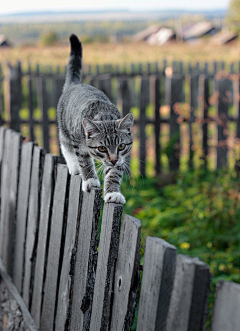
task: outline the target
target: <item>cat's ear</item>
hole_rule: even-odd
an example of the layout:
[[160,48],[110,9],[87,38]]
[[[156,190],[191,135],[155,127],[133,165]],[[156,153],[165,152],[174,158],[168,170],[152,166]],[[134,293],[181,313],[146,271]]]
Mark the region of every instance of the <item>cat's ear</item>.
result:
[[119,120],[118,121],[118,128],[121,130],[128,130],[126,131],[131,132],[134,122],[134,118],[132,113],[130,113],[126,115],[123,119]]
[[92,138],[92,137],[97,135],[101,132],[100,131],[98,127],[94,122],[87,118],[84,118],[82,122],[84,128],[85,134],[87,138]]

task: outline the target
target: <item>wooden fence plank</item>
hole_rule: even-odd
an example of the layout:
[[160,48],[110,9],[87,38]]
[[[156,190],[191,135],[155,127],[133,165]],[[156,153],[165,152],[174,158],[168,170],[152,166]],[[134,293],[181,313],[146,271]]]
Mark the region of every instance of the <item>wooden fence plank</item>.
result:
[[160,112],[160,79],[161,78],[157,77],[155,79],[154,93],[155,91],[154,97],[155,117],[154,125],[155,141],[155,169],[156,175],[159,175],[161,171],[161,166],[160,157],[161,152],[160,137],[161,130],[160,123],[161,125]]
[[206,316],[206,309],[207,299],[210,287],[210,274],[208,265],[202,262],[197,258],[192,258],[182,255],[178,255],[177,259],[175,275],[172,292],[167,318],[166,331],[196,331],[203,330]]
[[212,331],[239,331],[240,321],[240,285],[233,282],[224,281],[220,281],[217,285],[217,291],[215,299],[213,315]]
[[232,81],[229,79],[220,79],[216,81],[216,88],[218,91],[218,126],[217,124],[218,130],[218,134],[217,157],[217,169],[227,165],[227,159],[228,147],[227,143],[228,133],[228,117],[229,105],[232,101]]
[[196,111],[198,106],[199,86],[199,74],[194,74],[196,75],[191,75],[190,82],[190,109],[189,128],[189,134],[190,138],[189,147],[189,167],[192,168],[193,168],[193,158],[194,154],[193,149],[194,142],[193,141],[193,133],[192,131],[193,125],[196,119]]
[[119,87],[118,85],[118,103],[120,103],[121,104],[122,114],[123,117],[129,113],[131,109],[132,105],[132,92],[129,85],[129,80],[127,79],[122,78],[118,80]]
[[1,125],[0,130],[0,184],[1,182],[1,166],[3,158],[4,150],[4,145],[5,137],[6,127],[2,127]]
[[22,145],[21,162],[20,166],[19,185],[19,189],[17,205],[16,222],[16,234],[14,251],[13,274],[13,280],[21,295],[22,291],[23,279],[24,261],[25,251],[24,253],[26,230],[27,226],[28,208],[29,199],[30,183],[32,164],[33,146],[33,142],[27,142]]
[[0,126],[2,125],[3,121],[2,114],[3,116],[3,97],[2,90],[3,82],[4,78],[3,77],[2,66],[0,62]]
[[71,176],[68,211],[68,215],[65,241],[64,250],[63,261],[60,280],[58,299],[56,314],[55,329],[59,331],[64,331],[66,322],[70,298],[70,292],[71,284],[73,277],[73,270],[75,255],[76,248],[75,246],[77,225],[79,228],[80,214],[80,205],[82,200],[81,181],[80,176]]
[[102,330],[103,331],[108,329],[109,323],[109,314],[110,316],[109,308],[111,297],[111,287],[116,257],[117,257],[119,241],[119,236],[123,206],[118,204],[111,204],[109,203],[104,205],[99,249],[98,254],[98,259],[96,277],[93,300],[92,311],[90,326],[90,331]]
[[41,186],[42,177],[43,173],[44,157],[45,152],[42,148],[35,146],[33,154],[33,159],[30,189],[29,204],[28,216],[27,229],[26,239],[25,258],[24,281],[23,288],[23,297],[24,301],[30,310],[31,297],[32,295],[32,284],[36,253],[36,248],[39,222],[40,210]]
[[140,246],[141,224],[139,220],[127,215],[124,215],[120,238],[120,241],[114,279],[114,284],[113,301],[111,315],[111,326],[110,330],[114,331],[121,330],[130,330],[132,324],[134,319],[137,302],[139,288],[140,264]]
[[209,79],[207,75],[201,75],[199,81],[199,87],[200,105],[201,109],[202,125],[202,147],[204,164],[205,168],[207,168],[208,162],[208,152],[209,148],[208,143],[208,131],[209,115],[208,113],[210,104],[209,101]]
[[105,75],[107,76],[105,78],[104,76],[99,79],[98,80],[98,87],[101,91],[105,93],[109,99],[109,100],[113,102],[112,88],[111,83],[111,79],[109,75]]
[[140,104],[139,125],[139,155],[140,163],[139,167],[141,175],[144,176],[146,175],[146,109],[148,104],[150,100],[149,89],[150,85],[149,81],[149,77],[145,77],[143,76],[141,81],[140,96]]
[[40,329],[46,331],[53,330],[54,321],[55,305],[57,295],[58,275],[59,270],[60,266],[60,252],[61,248],[63,231],[66,221],[67,211],[66,207],[66,203],[68,199],[68,169],[66,165],[58,165],[57,178],[54,193],[53,210],[52,214],[51,227],[50,240],[49,244],[48,255],[44,293],[42,312],[40,323]]
[[46,87],[46,80],[44,76],[39,76],[37,82],[37,88],[38,100],[39,108],[41,109],[42,115],[42,120],[43,140],[43,146],[45,150],[49,153],[50,149],[50,144],[49,146],[50,141],[49,128],[48,109],[48,97]]
[[9,178],[11,178],[11,142],[12,132],[10,129],[6,129],[4,142],[3,147],[3,154],[1,174],[1,217],[0,222],[1,220],[0,227],[0,254],[3,260],[3,262],[6,266],[7,260],[6,254],[5,231],[6,231],[9,218],[10,198],[10,191]]
[[35,140],[34,128],[33,113],[34,109],[33,98],[33,90],[32,81],[31,68],[29,65],[28,74],[29,72],[28,81],[28,99],[29,117],[29,128],[30,140],[33,141]]
[[11,145],[11,167],[10,190],[10,198],[9,202],[10,204],[9,210],[8,231],[5,237],[6,242],[5,243],[8,250],[8,260],[7,258],[8,263],[6,264],[9,274],[12,275],[13,271],[13,265],[14,247],[16,240],[15,238],[16,234],[16,213],[18,197],[19,180],[20,172],[20,164],[22,149],[22,137],[20,133],[12,132]]
[[166,319],[167,315],[171,292],[175,268],[176,254],[176,248],[163,240],[158,238],[147,237],[145,251],[142,280],[141,291],[138,314],[137,331],[146,330],[150,331],[153,330],[165,330]]
[[178,170],[180,162],[180,129],[178,121],[179,113],[179,103],[183,102],[184,98],[183,89],[183,76],[179,75],[175,75],[172,77],[168,78],[166,82],[167,86],[167,93],[170,98],[169,102],[170,106],[170,141],[171,151],[169,157],[169,162],[170,170]]
[[101,192],[103,191],[99,189],[92,189],[91,192],[83,192],[83,197],[81,209],[81,214],[77,241],[75,262],[72,292],[72,296],[69,309],[71,317],[70,326],[70,330],[88,330],[90,321],[91,314],[92,300],[96,268],[98,237],[98,225],[102,203]]
[[10,127],[14,130],[18,132],[20,131],[20,125],[19,110],[21,109],[22,101],[22,91],[21,78],[22,76],[21,65],[19,61],[18,66],[14,67],[9,64],[8,66],[7,79],[6,77],[7,87],[7,91],[5,99],[6,99],[6,111],[8,114],[9,119],[10,117]]
[[12,274],[12,266],[13,250],[15,239],[15,222],[16,204],[18,192],[19,167],[20,157],[20,152],[22,140],[21,135],[10,130],[6,130],[6,134],[4,146],[5,152],[4,152],[2,168],[1,196],[1,208],[0,243],[0,252],[6,267],[10,275]]
[[42,183],[41,206],[39,228],[39,236],[38,240],[36,261],[35,270],[32,304],[31,308],[31,312],[34,320],[39,329],[42,298],[43,282],[44,278],[47,249],[47,239],[49,235],[49,230],[51,222],[51,212],[52,208],[53,194],[55,182],[57,157],[50,154],[46,154],[45,159],[43,176]]

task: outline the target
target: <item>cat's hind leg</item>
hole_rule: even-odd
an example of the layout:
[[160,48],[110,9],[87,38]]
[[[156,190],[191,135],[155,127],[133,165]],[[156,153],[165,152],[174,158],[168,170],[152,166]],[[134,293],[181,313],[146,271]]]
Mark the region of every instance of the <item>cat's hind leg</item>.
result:
[[62,153],[66,161],[70,175],[77,175],[81,174],[81,169],[79,164],[78,159],[75,153],[75,151],[73,147],[69,145],[60,143],[62,144],[60,145]]

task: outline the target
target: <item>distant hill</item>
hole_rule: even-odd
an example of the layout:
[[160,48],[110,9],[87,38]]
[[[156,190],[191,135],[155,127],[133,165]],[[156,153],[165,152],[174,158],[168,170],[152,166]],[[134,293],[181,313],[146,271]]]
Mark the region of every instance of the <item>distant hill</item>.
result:
[[204,11],[190,10],[182,10],[178,9],[176,10],[164,10],[158,11],[154,10],[146,11],[115,10],[78,11],[39,11],[14,13],[8,14],[0,15],[0,23],[21,22],[27,23],[30,22],[68,21],[97,20],[117,20],[121,19],[124,20],[128,20],[141,19],[146,20],[165,19],[178,17],[182,15],[196,15],[196,14],[204,16],[208,18],[220,17],[224,17],[226,14],[226,10],[222,9],[208,10]]

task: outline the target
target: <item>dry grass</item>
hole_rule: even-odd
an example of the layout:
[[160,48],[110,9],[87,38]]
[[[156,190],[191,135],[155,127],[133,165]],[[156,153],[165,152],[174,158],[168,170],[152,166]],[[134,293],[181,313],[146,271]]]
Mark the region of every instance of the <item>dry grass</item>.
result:
[[[203,40],[203,44],[195,45],[176,43],[171,43],[162,47],[154,46],[150,46],[145,43],[109,43],[103,44],[97,43],[87,44],[83,45],[84,64],[123,64],[132,63],[161,62],[164,58],[170,62],[174,60],[193,63],[199,62],[226,61],[226,63],[238,62],[240,58],[240,42],[235,42],[230,45],[220,46],[214,46]],[[33,65],[37,63],[43,65],[58,65],[62,66],[66,65],[69,54],[69,46],[57,46],[48,48],[34,47],[17,47],[9,49],[0,49],[0,62],[4,64],[9,61],[13,63],[19,60],[26,66],[30,61]]]

